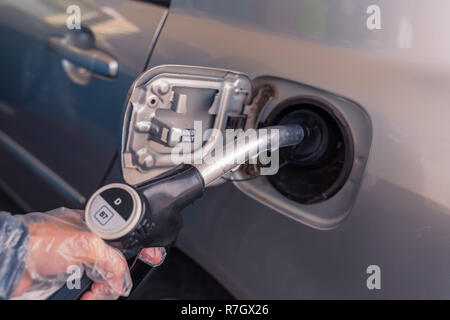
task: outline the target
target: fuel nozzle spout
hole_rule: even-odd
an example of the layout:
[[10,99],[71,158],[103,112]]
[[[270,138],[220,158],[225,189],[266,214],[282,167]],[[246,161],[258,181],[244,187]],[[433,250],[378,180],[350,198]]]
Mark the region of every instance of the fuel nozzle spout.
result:
[[292,146],[293,147],[300,145],[304,139],[305,135],[305,130],[301,125],[294,124],[281,125],[268,127],[257,130],[251,138],[245,133],[239,136],[233,141],[224,146],[219,154],[222,156],[213,155],[209,155],[196,167],[202,176],[206,186],[223,176],[236,167],[255,157],[264,152],[270,151],[274,151],[280,148]]

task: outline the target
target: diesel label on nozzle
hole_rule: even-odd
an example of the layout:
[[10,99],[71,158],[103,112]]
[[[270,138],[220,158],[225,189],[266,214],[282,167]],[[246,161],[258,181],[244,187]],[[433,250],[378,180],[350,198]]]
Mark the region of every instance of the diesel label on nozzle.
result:
[[91,207],[91,220],[96,227],[104,230],[113,231],[123,229],[127,222],[119,212],[115,210],[105,198],[101,194],[96,196],[93,200]]
[[112,240],[120,238],[134,230],[139,221],[141,214],[142,206],[140,198],[134,189],[124,184],[115,183],[104,187],[100,189],[90,198],[86,207],[85,217],[87,225],[94,233],[107,240]]
[[97,221],[102,225],[106,225],[105,224],[110,221],[114,214],[105,206],[103,206],[94,216]]
[[128,220],[133,211],[133,200],[130,194],[125,190],[121,188],[112,188],[104,191],[100,193],[100,196],[125,220]]

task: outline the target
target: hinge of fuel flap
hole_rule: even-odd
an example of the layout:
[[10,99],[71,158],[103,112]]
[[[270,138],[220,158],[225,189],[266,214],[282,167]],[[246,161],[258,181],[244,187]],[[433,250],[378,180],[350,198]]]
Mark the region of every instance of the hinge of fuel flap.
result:
[[183,154],[182,163],[192,163],[201,160],[204,154],[210,152],[216,144],[222,144],[226,129],[247,129],[255,126],[257,115],[266,96],[266,90],[259,90],[252,102],[252,83],[247,75],[237,72],[219,69],[187,66],[160,66],[145,72],[135,81],[130,91],[125,116],[122,137],[121,163],[123,176],[126,182],[135,186],[167,171],[178,164],[176,156],[181,149]]

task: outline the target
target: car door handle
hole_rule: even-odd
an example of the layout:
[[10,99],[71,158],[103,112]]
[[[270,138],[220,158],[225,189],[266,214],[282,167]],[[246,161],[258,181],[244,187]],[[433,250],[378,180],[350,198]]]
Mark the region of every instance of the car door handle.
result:
[[50,49],[65,59],[94,73],[112,78],[116,77],[118,73],[118,63],[115,59],[103,52],[94,48],[84,49],[68,43],[65,38],[57,37],[52,37],[48,39],[48,45]]

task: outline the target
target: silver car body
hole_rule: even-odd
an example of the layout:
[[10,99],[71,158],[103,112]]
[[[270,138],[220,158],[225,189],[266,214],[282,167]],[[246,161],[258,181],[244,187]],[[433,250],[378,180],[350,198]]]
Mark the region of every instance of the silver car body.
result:
[[[352,100],[362,107],[370,118],[372,139],[368,160],[352,210],[337,228],[325,231],[312,228],[289,218],[250,198],[230,183],[209,189],[204,198],[184,211],[185,226],[176,244],[203,267],[237,298],[283,299],[412,298],[450,298],[450,169],[450,138],[447,134],[450,115],[450,42],[446,38],[450,25],[448,0],[436,0],[432,3],[416,0],[235,0],[221,1],[199,0],[172,0],[165,20],[165,8],[139,2],[87,0],[76,2],[95,10],[109,5],[140,30],[134,34],[120,34],[110,39],[100,38],[99,43],[119,59],[119,77],[105,84],[96,79],[86,86],[65,91],[64,110],[79,109],[74,99],[99,87],[115,95],[98,103],[109,103],[114,119],[105,122],[84,112],[75,111],[76,119],[85,119],[106,138],[97,139],[91,149],[106,141],[101,157],[92,157],[96,168],[105,173],[114,153],[113,143],[119,139],[118,123],[127,88],[142,69],[165,64],[191,65],[230,69],[246,73],[253,79],[263,76],[272,76],[308,85]],[[55,172],[83,197],[87,197],[102,179],[74,165],[65,170],[63,157],[53,163],[38,151],[34,155],[51,171]],[[16,182],[7,172],[2,172],[3,184],[17,193],[28,189],[30,203],[34,201],[30,187]],[[379,266],[382,288],[370,290],[367,283],[372,265]],[[373,30],[367,26],[373,4],[380,9],[381,28]],[[2,147],[12,153],[11,140],[15,133],[11,131],[0,137]],[[56,73],[44,82],[65,81],[62,69],[54,69]],[[7,95],[2,95],[3,113],[15,108]],[[81,122],[74,121],[74,133],[87,132]],[[113,181],[119,179],[119,170],[113,170],[108,180]],[[81,182],[75,176],[88,175],[91,182]],[[36,141],[29,137],[22,143],[31,145]],[[64,13],[66,3],[56,9]],[[0,13],[2,24],[9,20]],[[55,1],[35,1],[53,5]],[[47,33],[62,33],[61,28]],[[72,197],[72,203],[84,202]],[[145,58],[152,52],[148,65]],[[18,82],[28,83],[25,77]],[[22,26],[29,31],[33,26]]]
[[[244,72],[253,77],[272,75],[311,85],[349,98],[363,106],[371,118],[373,129],[372,144],[364,178],[351,214],[338,228],[330,231],[319,231],[295,222],[248,198],[230,184],[208,191],[207,195],[185,214],[187,224],[178,245],[199,262],[238,298],[450,298],[450,198],[449,187],[450,139],[447,134],[450,115],[450,83],[447,75],[450,69],[450,42],[445,40],[445,33],[450,27],[447,14],[450,3],[444,0],[431,3],[411,0],[381,1],[360,0],[212,1],[175,0],[150,62],[152,66],[171,63],[227,68]],[[367,7],[375,3],[381,8],[381,30],[368,30],[366,23],[368,18]],[[372,265],[380,266],[381,273],[381,290],[369,290],[366,281],[369,276],[366,269]]]

